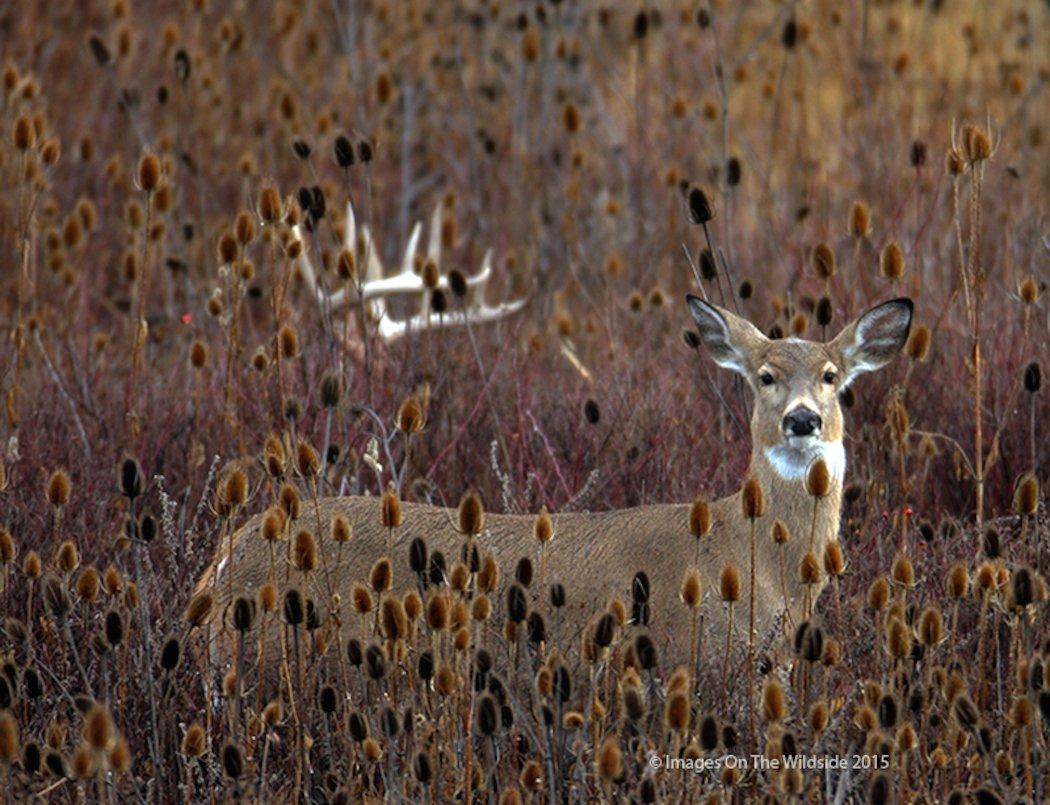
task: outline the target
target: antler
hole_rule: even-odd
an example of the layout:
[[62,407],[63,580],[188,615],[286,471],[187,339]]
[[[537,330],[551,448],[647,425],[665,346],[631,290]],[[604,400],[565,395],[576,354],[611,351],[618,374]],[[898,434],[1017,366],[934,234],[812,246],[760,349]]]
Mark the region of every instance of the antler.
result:
[[[430,308],[434,290],[451,293],[448,276],[441,272],[441,204],[432,214],[427,249],[427,260],[439,269],[438,279],[433,289],[427,287],[421,275],[416,269],[416,256],[423,225],[418,221],[413,228],[398,272],[390,276],[385,275],[371,232],[367,226],[361,227],[365,251],[363,280],[357,288],[350,285],[334,291],[323,288],[305,248],[296,262],[304,281],[321,306],[336,309],[348,304],[365,303],[378,323],[379,336],[390,342],[417,330],[453,327],[494,321],[510,315],[523,307],[528,299],[524,298],[491,306],[484,299],[484,292],[492,273],[491,250],[486,251],[480,272],[465,278],[468,290],[462,309],[438,314]],[[418,296],[420,300],[419,312],[403,320],[394,319],[387,309],[387,298],[392,296]],[[345,248],[356,251],[356,222],[352,204],[347,203]],[[293,226],[293,237],[302,240],[301,224]]]

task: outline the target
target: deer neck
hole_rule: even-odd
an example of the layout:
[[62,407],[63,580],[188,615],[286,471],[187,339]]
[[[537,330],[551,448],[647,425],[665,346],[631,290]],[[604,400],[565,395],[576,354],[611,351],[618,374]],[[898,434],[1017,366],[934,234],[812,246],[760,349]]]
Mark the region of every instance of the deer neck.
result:
[[[838,535],[845,464],[845,454],[842,442],[815,442],[812,448],[801,450],[790,448],[785,444],[765,448],[757,447],[752,457],[750,471],[763,487],[767,515],[785,522],[791,533],[791,542],[800,559],[807,550],[813,550],[819,561],[822,557],[824,546]],[[807,491],[806,480],[810,465],[820,457],[828,466],[831,482],[826,498],[816,499]]]

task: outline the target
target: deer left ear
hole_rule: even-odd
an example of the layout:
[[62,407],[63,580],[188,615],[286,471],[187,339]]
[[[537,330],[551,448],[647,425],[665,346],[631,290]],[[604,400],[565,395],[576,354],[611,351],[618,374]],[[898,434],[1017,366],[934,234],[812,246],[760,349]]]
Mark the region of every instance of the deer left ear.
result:
[[841,356],[845,372],[844,385],[848,385],[860,374],[880,369],[891,361],[906,343],[910,330],[914,304],[908,298],[899,298],[881,304],[869,310],[843,329],[829,345]]
[[732,370],[746,377],[749,373],[750,357],[768,343],[767,338],[748,321],[728,311],[710,304],[691,294],[686,294],[686,301],[698,330],[702,342],[710,355],[718,365]]

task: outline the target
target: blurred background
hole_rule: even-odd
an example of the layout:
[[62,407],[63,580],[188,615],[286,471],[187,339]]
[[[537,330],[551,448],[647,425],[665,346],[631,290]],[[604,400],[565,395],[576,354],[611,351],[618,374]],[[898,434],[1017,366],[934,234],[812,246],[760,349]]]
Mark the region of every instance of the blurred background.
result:
[[[605,508],[720,494],[735,488],[747,463],[747,394],[685,341],[684,292],[701,292],[772,333],[824,339],[870,304],[897,295],[912,295],[928,339],[886,373],[862,379],[847,402],[850,477],[863,492],[865,529],[907,506],[934,526],[973,517],[974,481],[965,467],[973,446],[972,330],[962,276],[978,266],[983,273],[983,412],[989,512],[1009,506],[1015,479],[1026,468],[1046,473],[1045,394],[1022,393],[1023,372],[1046,348],[1047,208],[1048,9],[1045,3],[877,2],[601,3],[565,2],[107,2],[12,3],[0,12],[5,133],[26,117],[34,130],[29,151],[6,135],[0,151],[3,317],[12,339],[4,367],[6,470],[16,523],[30,533],[51,517],[38,489],[54,467],[68,467],[75,483],[70,526],[107,539],[121,523],[110,468],[124,450],[134,452],[178,506],[190,511],[223,465],[257,454],[268,435],[288,430],[329,445],[329,490],[378,492],[379,481],[361,459],[379,433],[366,405],[389,427],[410,394],[426,403],[426,423],[403,482],[406,497],[453,501],[473,486],[495,510]],[[327,316],[302,283],[294,255],[304,252],[335,288],[349,201],[390,272],[397,270],[414,222],[440,221],[441,273],[476,274],[487,249],[495,256],[487,303],[527,298],[525,310],[492,323],[416,334],[385,344],[374,321]],[[254,226],[237,259],[251,264],[232,285],[219,248],[241,214]],[[129,345],[140,300],[149,326],[141,371],[131,371]],[[272,357],[282,324],[297,338],[277,390]],[[269,226],[259,215],[264,189],[276,188],[290,217]],[[143,155],[159,159],[162,190],[154,199],[140,186]],[[318,397],[325,373],[337,375],[344,393],[332,414]],[[713,218],[700,227],[688,199],[701,191]],[[351,146],[352,166],[336,159],[339,137]],[[420,311],[418,302],[391,305],[391,317]],[[278,311],[272,293],[280,276],[288,286]],[[901,485],[900,445],[908,473],[922,481]],[[309,231],[290,233],[297,211]]]

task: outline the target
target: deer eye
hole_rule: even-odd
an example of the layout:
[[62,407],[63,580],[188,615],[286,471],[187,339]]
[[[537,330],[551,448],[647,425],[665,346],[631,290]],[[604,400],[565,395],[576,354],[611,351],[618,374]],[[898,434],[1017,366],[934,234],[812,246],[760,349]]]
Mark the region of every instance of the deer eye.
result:
[[760,383],[764,386],[771,386],[774,382],[774,378],[771,373],[767,372],[762,372],[759,376]]
[[834,384],[836,379],[836,375],[834,371],[829,370],[824,373],[823,377],[823,381],[828,384]]

